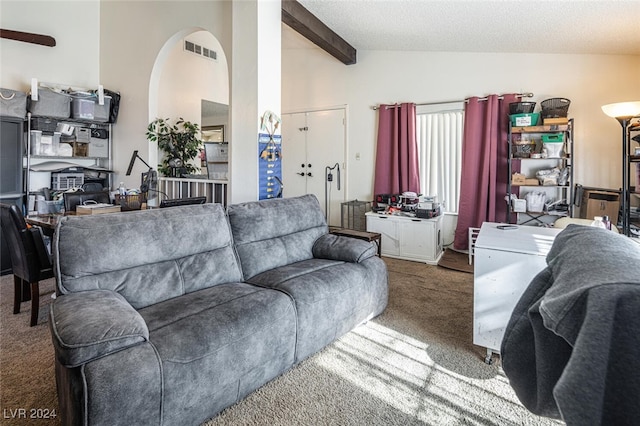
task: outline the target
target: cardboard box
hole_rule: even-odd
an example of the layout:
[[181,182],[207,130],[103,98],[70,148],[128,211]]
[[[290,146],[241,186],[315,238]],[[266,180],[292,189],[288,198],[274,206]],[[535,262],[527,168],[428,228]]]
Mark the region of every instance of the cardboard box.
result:
[[121,208],[122,207],[110,204],[105,204],[97,203],[99,204],[81,205],[76,206],[76,215],[91,215],[111,213],[116,213],[121,211]]
[[512,180],[511,184],[514,186],[538,186],[539,182],[537,178],[526,178],[524,174],[516,173],[515,172],[512,176]]
[[609,216],[610,219],[615,221],[617,219],[620,207],[620,194],[615,192],[611,192],[604,190],[597,190],[585,189],[582,196],[580,208],[580,218],[592,219],[596,216]]
[[561,125],[568,124],[569,119],[567,118],[569,117],[560,117],[558,118],[543,118],[543,124],[546,125]]
[[526,179],[525,174],[515,173],[512,175],[512,182],[511,180],[512,185],[525,185]]

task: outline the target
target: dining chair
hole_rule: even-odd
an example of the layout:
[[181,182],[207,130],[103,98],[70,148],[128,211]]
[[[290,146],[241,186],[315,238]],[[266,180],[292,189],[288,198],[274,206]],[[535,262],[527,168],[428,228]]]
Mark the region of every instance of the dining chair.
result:
[[14,305],[13,314],[19,314],[21,302],[31,300],[31,312],[30,327],[37,324],[39,309],[39,281],[54,277],[50,253],[46,248],[41,229],[37,227],[28,227],[21,212],[16,205],[0,204],[0,223],[3,236],[9,249],[14,277]]
[[67,192],[63,193],[64,205],[65,213],[71,212],[75,212],[78,205],[82,205],[86,202],[90,200],[99,203],[104,203],[108,204],[111,203],[111,200],[109,192],[105,191],[85,192],[83,191],[78,191],[74,192]]

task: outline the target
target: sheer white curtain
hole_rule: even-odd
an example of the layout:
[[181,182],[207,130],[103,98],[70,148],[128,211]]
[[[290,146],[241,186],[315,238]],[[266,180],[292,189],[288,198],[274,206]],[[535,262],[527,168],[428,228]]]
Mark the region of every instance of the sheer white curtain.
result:
[[443,211],[450,213],[457,213],[459,201],[461,169],[463,125],[464,116],[462,106],[460,109],[436,112],[417,112],[417,119],[416,128],[418,147],[421,192],[425,195],[437,195],[438,201],[443,203]]

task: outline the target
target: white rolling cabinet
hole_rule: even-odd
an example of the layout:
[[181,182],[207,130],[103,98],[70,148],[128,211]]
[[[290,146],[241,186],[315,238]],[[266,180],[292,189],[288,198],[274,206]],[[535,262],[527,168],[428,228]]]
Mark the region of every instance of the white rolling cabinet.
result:
[[474,271],[474,297],[473,344],[487,348],[486,362],[491,363],[491,353],[499,353],[505,330],[514,308],[524,291],[531,281],[546,265],[546,257],[556,235],[562,230],[558,229],[527,226],[520,226],[516,229],[501,230],[496,227],[501,224],[485,222],[482,226],[475,244]]
[[430,219],[423,219],[412,217],[388,215],[366,212],[367,231],[381,233],[381,255],[390,257],[423,262],[430,264],[437,264],[442,254],[442,216]]

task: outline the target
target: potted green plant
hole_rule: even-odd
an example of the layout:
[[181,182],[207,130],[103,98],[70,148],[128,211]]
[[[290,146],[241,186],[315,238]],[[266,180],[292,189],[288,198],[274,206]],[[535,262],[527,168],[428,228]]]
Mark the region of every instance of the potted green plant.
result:
[[178,119],[175,124],[171,124],[168,119],[157,118],[148,125],[146,136],[149,141],[157,142],[159,147],[165,154],[158,169],[164,176],[177,177],[193,173],[199,170],[191,161],[198,155],[202,142],[199,137],[200,133],[199,124],[186,121],[182,118]]

